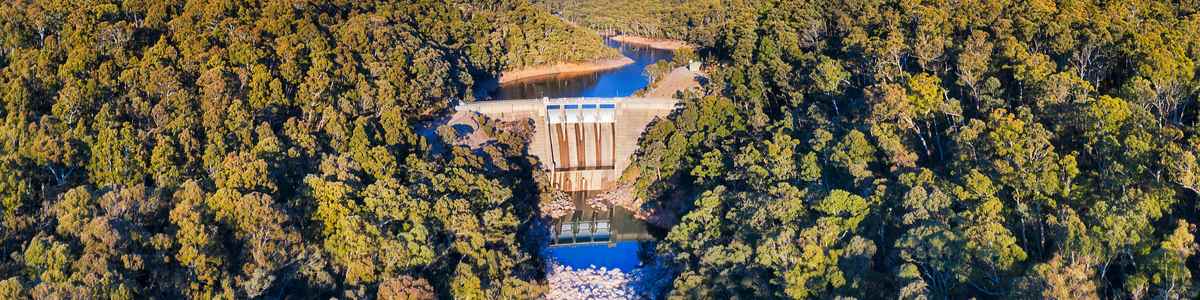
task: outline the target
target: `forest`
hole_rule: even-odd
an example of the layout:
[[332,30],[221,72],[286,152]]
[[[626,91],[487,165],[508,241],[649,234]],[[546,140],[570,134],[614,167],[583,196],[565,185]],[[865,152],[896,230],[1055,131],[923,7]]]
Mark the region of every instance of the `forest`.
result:
[[1115,0],[942,1],[938,0],[421,0],[377,1],[16,0],[0,7],[0,299],[246,299],[250,298],[377,299],[530,299],[546,292],[541,206],[554,192],[520,136],[505,134],[479,151],[453,145],[438,123],[456,103],[474,101],[476,87],[507,70],[617,56],[596,32],[679,39],[694,43],[711,80],[702,96],[687,97],[670,117],[654,122],[643,135],[634,164],[622,177],[648,210],[673,217],[648,252],[671,276],[657,297],[675,299],[1187,299],[1199,297],[1196,224],[1200,223],[1200,103],[1200,3],[1193,1]]
[[581,26],[606,34],[627,34],[636,36],[684,40],[708,47],[714,46],[722,26],[729,17],[731,11],[751,8],[754,0],[615,0],[607,1],[585,0],[531,0],[547,11]]
[[[867,299],[1188,299],[1197,297],[1196,223],[1200,185],[1196,63],[1200,56],[1200,22],[1197,3],[1189,1],[878,1],[685,1],[723,3],[724,19],[715,24],[689,23],[660,26],[659,35],[716,27],[718,34],[702,53],[715,63],[709,95],[690,99],[667,120],[661,120],[646,131],[635,167],[625,174],[648,209],[679,216],[654,251],[676,274],[665,294],[680,299],[862,298]],[[563,1],[566,9],[650,3],[649,1]],[[703,20],[706,12],[688,17],[662,17],[656,20]],[[597,18],[596,29],[610,28],[607,19]]]
[[438,135],[421,135],[421,129],[460,101],[471,101],[477,83],[495,79],[501,71],[548,63],[588,60],[616,55],[595,33],[569,25],[524,0],[290,1],[17,1],[0,6],[0,225],[0,299],[239,299],[258,298],[427,299],[435,297],[461,299],[531,298],[540,293],[543,268],[531,230],[544,186],[520,139],[501,140],[485,147],[484,154],[446,145]]

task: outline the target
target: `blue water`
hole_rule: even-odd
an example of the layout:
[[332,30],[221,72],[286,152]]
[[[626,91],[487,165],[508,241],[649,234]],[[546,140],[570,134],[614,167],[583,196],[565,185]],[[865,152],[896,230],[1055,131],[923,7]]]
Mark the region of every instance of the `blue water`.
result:
[[644,71],[646,66],[653,64],[660,60],[670,60],[673,56],[671,51],[628,45],[606,39],[605,43],[610,47],[617,48],[626,56],[634,60],[632,64],[616,69],[589,74],[560,76],[555,76],[519,81],[503,85],[491,93],[491,99],[532,99],[546,97],[552,98],[573,97],[619,97],[630,96],[635,92],[649,85],[649,80]]
[[610,269],[619,269],[623,271],[629,271],[640,266],[638,254],[639,242],[635,241],[621,241],[610,247],[608,243],[600,243],[580,244],[565,246],[558,246],[547,248],[547,254],[561,264],[577,269],[595,267],[604,267]]

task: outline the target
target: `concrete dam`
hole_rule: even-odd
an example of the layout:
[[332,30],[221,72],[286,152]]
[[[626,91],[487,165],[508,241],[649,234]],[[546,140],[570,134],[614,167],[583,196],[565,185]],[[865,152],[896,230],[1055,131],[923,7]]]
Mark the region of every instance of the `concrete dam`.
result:
[[457,111],[471,111],[504,121],[533,120],[534,130],[528,149],[529,153],[538,158],[556,188],[571,195],[575,202],[575,215],[556,220],[551,230],[554,244],[571,244],[645,239],[649,238],[642,223],[633,218],[629,212],[619,207],[594,208],[587,205],[585,200],[613,187],[624,169],[628,167],[638,146],[638,140],[648,124],[657,117],[666,117],[675,107],[679,100],[667,98],[572,98],[484,101],[456,106]]

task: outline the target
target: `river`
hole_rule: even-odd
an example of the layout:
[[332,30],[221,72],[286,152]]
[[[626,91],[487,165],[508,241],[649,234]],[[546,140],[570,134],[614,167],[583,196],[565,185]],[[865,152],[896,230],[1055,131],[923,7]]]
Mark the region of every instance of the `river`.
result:
[[491,99],[533,99],[545,97],[554,98],[577,97],[622,97],[629,96],[649,85],[649,80],[644,73],[645,67],[655,63],[660,60],[670,60],[674,55],[669,51],[620,43],[606,38],[605,43],[610,47],[619,49],[622,54],[634,60],[634,63],[615,69],[594,73],[565,75],[523,80],[502,85],[490,93]]

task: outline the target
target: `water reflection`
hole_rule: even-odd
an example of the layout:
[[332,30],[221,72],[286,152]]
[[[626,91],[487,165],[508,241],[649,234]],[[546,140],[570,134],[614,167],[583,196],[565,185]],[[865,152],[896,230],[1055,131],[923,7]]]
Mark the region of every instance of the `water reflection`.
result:
[[623,241],[647,240],[652,238],[645,223],[635,218],[629,210],[618,206],[604,205],[597,207],[590,204],[588,200],[600,194],[602,191],[581,191],[569,193],[574,203],[576,209],[572,215],[554,220],[551,229],[551,244],[556,245],[591,243],[606,243],[613,244]]
[[672,51],[624,44],[607,39],[605,41],[608,46],[619,49],[626,56],[634,60],[632,64],[616,69],[596,73],[563,75],[545,77],[525,80],[504,84],[490,94],[491,99],[533,99],[545,97],[553,98],[576,97],[626,97],[649,85],[649,80],[644,73],[645,67],[655,63],[660,60],[670,60],[673,56]]
[[640,241],[622,241],[609,244],[580,244],[552,247],[547,249],[547,254],[559,264],[577,269],[584,269],[594,267],[604,267],[610,269],[618,269],[626,271],[634,270],[642,265],[639,257]]

